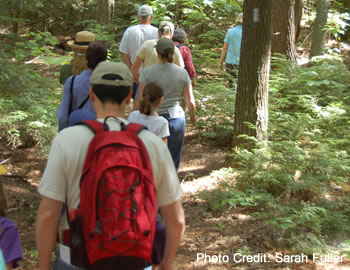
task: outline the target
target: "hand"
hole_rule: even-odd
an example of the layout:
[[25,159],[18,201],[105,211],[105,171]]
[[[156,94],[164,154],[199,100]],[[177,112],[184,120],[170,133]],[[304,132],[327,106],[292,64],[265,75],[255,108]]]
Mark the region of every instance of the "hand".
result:
[[191,117],[190,115],[190,119],[193,125],[194,124],[196,123],[196,117],[194,116]]
[[172,268],[171,264],[167,264],[162,261],[162,262],[154,268],[157,270],[172,270]]
[[138,84],[139,82],[139,77],[138,72],[134,73],[136,72],[132,72],[134,82]]

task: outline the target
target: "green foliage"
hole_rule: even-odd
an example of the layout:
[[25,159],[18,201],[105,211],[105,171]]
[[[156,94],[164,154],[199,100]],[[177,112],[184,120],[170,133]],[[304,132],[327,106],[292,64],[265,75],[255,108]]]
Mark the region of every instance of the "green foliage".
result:
[[180,23],[185,26],[190,26],[194,22],[206,24],[223,17],[226,18],[231,18],[235,16],[241,9],[242,3],[244,1],[239,1],[229,0],[231,1],[216,0],[204,1],[200,0],[188,1],[184,0],[180,1],[172,0],[159,1],[155,0],[151,2],[156,18],[162,18],[167,17],[172,19],[175,23]]
[[[185,29],[187,33],[194,37],[193,43],[200,44],[206,43],[208,44],[207,48],[217,47],[216,46],[218,40],[223,40],[224,31],[226,31],[233,23],[236,16],[241,12],[243,1],[229,0],[231,1],[215,0],[206,1],[200,0],[196,0],[192,1],[184,0],[179,1],[175,0],[169,0],[163,1],[153,0],[151,3],[154,10],[154,18],[153,22],[156,24],[163,20],[171,20],[175,25]],[[218,25],[222,27],[225,30],[218,29]]]
[[335,12],[331,14],[330,18],[327,23],[326,28],[332,35],[336,40],[340,40],[341,36],[345,35],[347,27],[349,26],[350,16],[349,12],[341,13],[337,11],[333,11]]
[[85,25],[84,29],[85,29],[92,32],[96,34],[96,40],[101,40],[105,42],[108,48],[108,59],[111,61],[121,61],[119,49],[119,44],[116,43],[115,38],[114,29],[114,25],[112,24],[102,25],[98,24],[93,20],[88,20],[90,21],[85,21],[81,24]]
[[340,251],[339,252],[338,251],[339,255],[343,255],[345,258],[349,259],[350,257],[350,242],[349,240],[345,240],[347,241],[342,242],[339,246]]
[[197,116],[198,118],[196,126],[199,130],[201,135],[206,139],[213,140],[217,145],[224,146],[229,146],[232,140],[233,126],[233,120],[235,96],[235,92],[231,89],[226,88],[223,84],[223,81],[219,79],[215,80],[206,80],[202,79],[194,88],[196,100]]
[[19,62],[27,60],[35,55],[39,55],[47,52],[45,45],[46,43],[55,44],[55,39],[47,33],[31,33],[28,42],[20,38],[15,38],[23,41],[12,44],[4,43],[0,45],[0,115],[0,138],[5,139],[9,145],[14,147],[21,146],[32,146],[37,144],[42,147],[47,147],[55,133],[56,125],[56,118],[55,114],[57,97],[54,90],[58,83],[51,79],[45,78],[36,72],[29,65]]
[[228,211],[224,207],[248,209],[256,219],[266,224],[270,228],[274,247],[286,248],[295,253],[302,252],[308,254],[327,251],[327,245],[334,240],[338,240],[350,235],[350,208],[349,204],[350,168],[350,129],[350,106],[349,97],[350,73],[346,66],[336,58],[319,57],[314,59],[309,67],[301,67],[280,58],[274,58],[274,65],[279,67],[272,71],[270,85],[270,106],[269,141],[261,142],[256,141],[257,147],[251,151],[237,148],[232,155],[235,162],[235,169],[225,176],[225,183],[220,185],[217,190],[204,192],[199,195],[209,202],[210,209],[220,212]]
[[30,250],[29,253],[29,257],[34,258],[36,258],[34,259],[38,258],[38,250],[36,249],[32,250]]
[[47,45],[54,45],[58,44],[57,39],[50,34],[52,33],[46,32],[37,32],[39,33],[30,32],[25,38],[20,41],[16,42],[16,46],[14,46],[14,51],[15,55],[14,57],[19,61],[38,56],[45,54],[51,54],[51,51],[47,47]]

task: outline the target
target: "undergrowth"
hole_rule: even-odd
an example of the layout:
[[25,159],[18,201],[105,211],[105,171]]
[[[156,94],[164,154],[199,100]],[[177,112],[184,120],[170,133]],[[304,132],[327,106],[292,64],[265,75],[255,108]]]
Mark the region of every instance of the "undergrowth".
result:
[[46,149],[50,143],[55,133],[57,124],[55,113],[57,106],[58,95],[55,93],[58,86],[57,80],[46,78],[42,76],[29,65],[24,63],[39,55],[54,56],[46,47],[46,45],[55,45],[57,40],[48,33],[32,33],[24,37],[13,36],[8,38],[8,43],[0,43],[0,138],[7,143],[8,147],[29,147],[37,145],[42,149]]
[[233,120],[235,96],[235,92],[231,89],[225,87],[222,80],[204,79],[195,87],[197,115],[198,119],[196,125],[201,137],[206,140],[211,140],[218,146],[222,146],[226,147],[231,144],[233,129]]
[[287,249],[291,252],[310,254],[317,252],[329,252],[332,245],[338,252],[345,255],[349,254],[349,243],[345,241],[350,237],[350,161],[349,157],[350,141],[350,102],[349,98],[350,72],[339,60],[334,58],[321,57],[313,60],[309,67],[301,67],[282,59],[273,59],[278,68],[272,71],[270,80],[269,121],[269,141],[257,143],[257,147],[252,151],[237,148],[232,154],[235,163],[234,169],[225,169],[225,181],[214,191],[204,191],[199,196],[207,200],[211,209],[216,212],[224,213],[229,208],[243,208],[249,211],[254,218],[267,225],[271,234],[271,242],[276,248]]

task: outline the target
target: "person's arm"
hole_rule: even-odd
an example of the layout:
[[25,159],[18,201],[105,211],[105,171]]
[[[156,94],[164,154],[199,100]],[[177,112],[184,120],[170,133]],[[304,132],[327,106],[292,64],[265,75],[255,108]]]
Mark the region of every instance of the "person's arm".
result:
[[181,202],[179,200],[171,204],[160,208],[164,222],[166,230],[166,243],[165,247],[164,256],[160,264],[159,269],[162,270],[171,270],[173,261],[175,257],[177,249],[179,245],[185,226],[185,217]]
[[228,43],[226,42],[224,42],[224,46],[223,46],[221,55],[219,64],[219,68],[222,69],[223,69],[222,66],[224,59],[226,56],[226,55],[228,48]]
[[55,249],[60,217],[63,203],[59,201],[43,196],[41,200],[39,208],[36,226],[36,239],[39,258],[39,270],[49,270],[51,262],[52,254]]
[[131,68],[131,73],[132,71],[133,78],[136,83],[139,83],[139,76],[138,72],[143,62],[143,59],[141,57],[137,56],[134,63],[133,64]]
[[192,86],[193,85],[189,84],[184,88],[183,93],[183,94],[185,101],[185,102],[189,111],[191,121],[194,123],[196,122],[195,109],[195,99],[193,93]]
[[11,262],[6,265],[6,270],[12,270],[13,268],[13,262]]
[[191,52],[189,48],[184,46],[185,56],[183,58],[185,64],[185,68],[187,71],[192,82],[193,81],[196,76],[196,72],[193,63],[192,56]]
[[144,84],[141,82],[140,81],[137,95],[135,102],[133,104],[133,111],[138,110],[139,108],[139,102],[141,101],[143,94]]
[[126,64],[129,68],[131,71],[131,67],[132,65],[129,58],[128,54],[121,52],[121,58],[124,64]]
[[[75,81],[73,81],[73,86],[71,83],[73,79],[73,75],[66,80],[66,81],[64,85],[63,94],[62,100],[60,105],[56,112],[59,122],[59,131],[67,127],[68,127],[69,112],[72,100],[72,95]],[[72,85],[72,90],[71,88]]]

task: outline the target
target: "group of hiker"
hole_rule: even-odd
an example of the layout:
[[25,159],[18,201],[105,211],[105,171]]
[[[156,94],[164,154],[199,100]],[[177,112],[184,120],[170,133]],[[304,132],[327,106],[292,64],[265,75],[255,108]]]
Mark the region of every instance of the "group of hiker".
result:
[[[70,64],[62,67],[59,81],[64,85],[62,101],[57,111],[59,132],[52,142],[46,166],[38,190],[42,196],[37,217],[36,238],[40,270],[51,270],[52,254],[57,254],[52,270],[69,269],[159,269],[164,270],[171,269],[185,226],[185,216],[181,201],[182,192],[178,174],[184,140],[187,110],[192,123],[196,123],[195,100],[192,88],[195,84],[196,73],[190,49],[186,46],[187,36],[183,29],[176,29],[170,21],[162,21],[157,28],[152,25],[152,7],[143,4],[138,10],[139,24],[126,29],[119,46],[122,63],[107,62],[108,48],[104,42],[95,40],[95,35],[87,31],[77,32],[75,39],[67,44],[74,50],[74,56]],[[238,39],[240,28],[226,35],[220,66],[226,56],[226,69],[232,73],[239,64],[239,57],[230,63],[227,59],[237,52],[237,48],[232,49],[231,40]],[[7,251],[1,245],[4,239],[0,224],[0,242],[8,269],[15,268],[22,257],[18,235],[14,224],[17,246],[15,259],[6,258]],[[0,200],[0,215],[5,217],[6,205],[2,206]]]

